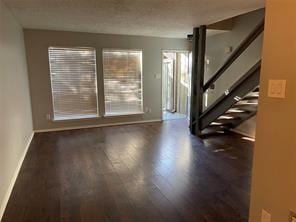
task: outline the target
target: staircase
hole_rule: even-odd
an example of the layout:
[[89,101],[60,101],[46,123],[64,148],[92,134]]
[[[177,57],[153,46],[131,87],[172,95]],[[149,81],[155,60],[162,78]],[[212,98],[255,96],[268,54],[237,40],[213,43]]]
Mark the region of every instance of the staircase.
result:
[[206,133],[219,132],[223,132],[235,128],[242,123],[255,115],[257,111],[259,92],[259,82],[260,76],[261,60],[259,61],[252,67],[221,96],[210,106],[205,110],[203,110],[203,95],[225,72],[257,38],[264,31],[264,21],[261,21],[255,28],[233,52],[221,67],[205,85],[204,82],[204,64],[205,54],[206,32],[206,26],[194,29],[193,40],[192,79],[192,86],[190,126],[191,133],[200,136]]

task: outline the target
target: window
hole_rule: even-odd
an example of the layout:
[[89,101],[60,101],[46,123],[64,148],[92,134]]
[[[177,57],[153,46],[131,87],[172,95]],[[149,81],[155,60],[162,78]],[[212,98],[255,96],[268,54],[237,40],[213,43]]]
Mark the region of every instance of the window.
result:
[[69,48],[49,47],[49,57],[50,71],[52,95],[53,102],[54,120],[65,120],[89,118],[98,117],[99,115],[98,110],[96,65],[96,51],[92,48]]
[[105,115],[110,116],[136,114],[143,113],[142,86],[142,51],[130,50],[111,50],[103,50],[103,59],[104,81],[105,107]]

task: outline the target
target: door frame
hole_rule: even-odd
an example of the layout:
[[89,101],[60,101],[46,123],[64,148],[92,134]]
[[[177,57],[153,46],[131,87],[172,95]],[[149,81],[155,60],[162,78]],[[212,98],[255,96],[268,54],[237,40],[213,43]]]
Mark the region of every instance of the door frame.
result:
[[[173,112],[172,113],[176,111],[176,96],[177,94],[176,89],[177,91],[176,82],[176,76],[177,78],[176,72],[177,74],[176,69],[177,65],[175,60],[171,59],[163,59],[162,62],[163,67],[162,68],[162,73],[164,79],[164,73],[165,65],[166,63],[170,65],[168,66],[172,66],[172,71],[171,88],[171,92],[168,92],[169,86],[169,80],[170,78],[167,74],[165,79],[162,80],[162,89],[164,89],[164,86],[166,89],[168,94],[167,95],[164,95],[163,96],[164,91],[162,90],[162,98],[163,97],[165,97],[166,101],[162,101],[162,108],[169,112]],[[173,98],[172,99],[170,105],[172,107],[168,107],[168,100],[170,96],[168,96],[169,93],[170,95],[171,94]],[[164,83],[164,82],[167,82],[165,84]],[[166,88],[165,85],[166,84]]]

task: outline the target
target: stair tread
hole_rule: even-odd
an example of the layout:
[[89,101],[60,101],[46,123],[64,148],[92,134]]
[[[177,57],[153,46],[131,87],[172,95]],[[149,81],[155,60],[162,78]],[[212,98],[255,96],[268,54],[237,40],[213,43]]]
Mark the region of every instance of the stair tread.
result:
[[245,96],[257,96],[258,97],[260,92],[258,91],[253,91],[249,93]]
[[231,108],[225,112],[226,114],[235,113],[242,113],[247,112],[245,110],[237,108]]
[[246,103],[254,103],[258,104],[259,99],[258,101],[258,99],[249,98],[245,98],[243,99],[239,102]]
[[246,95],[244,98],[248,98],[246,97],[251,98],[259,98],[259,93],[253,92],[251,93]]
[[220,121],[225,121],[229,120],[229,121],[233,120],[240,119],[240,116],[239,115],[233,116],[234,115],[224,114],[226,115],[222,115],[216,119]]
[[215,122],[220,123],[226,124],[229,123],[233,123],[237,121],[242,120],[242,118],[238,117],[231,119],[219,119],[219,117],[216,121],[215,119]]
[[239,113],[226,113],[222,116],[226,115],[234,118],[244,118],[242,117],[246,116],[250,114],[250,112],[243,112]]
[[252,112],[256,111],[258,106],[256,105],[239,105],[235,106],[235,105],[231,108],[239,108],[239,110],[241,110],[243,112]]
[[218,126],[214,125],[209,125],[207,128],[219,130],[227,129],[231,128],[231,125],[222,125]]
[[248,106],[252,107],[256,107],[258,106],[258,102],[248,101],[243,101],[238,103],[237,103],[232,106],[232,108],[238,108]]
[[227,122],[221,122],[215,121],[213,122],[208,126],[213,127],[219,127],[224,128],[225,127],[229,127],[233,125],[233,123],[229,121]]
[[237,103],[235,104],[231,107],[236,108],[242,108],[243,106],[243,108],[247,107],[248,109],[248,107],[252,108],[253,107],[257,107],[258,105],[258,103]]

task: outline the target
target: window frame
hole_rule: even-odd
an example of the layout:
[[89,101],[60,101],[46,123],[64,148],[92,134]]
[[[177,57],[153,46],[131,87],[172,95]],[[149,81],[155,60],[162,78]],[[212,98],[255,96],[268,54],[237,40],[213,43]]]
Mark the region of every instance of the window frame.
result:
[[[103,48],[102,51],[102,72],[103,90],[104,109],[104,112],[103,117],[119,117],[130,116],[141,115],[145,114],[144,109],[144,95],[143,74],[143,49],[132,49],[114,48]],[[112,114],[107,114],[106,111],[105,90],[105,86],[104,79],[105,81],[105,76],[104,69],[105,71],[104,62],[104,53],[105,51],[110,52],[114,51],[115,52],[121,51],[124,52],[140,52],[141,54],[140,62],[141,62],[140,66],[141,76],[140,83],[141,81],[141,111],[139,112],[128,113]]]
[[[48,50],[47,48],[48,54],[49,73],[50,81],[50,87],[51,93],[50,91],[52,106],[52,116],[51,120],[54,122],[62,122],[75,121],[93,119],[101,118],[100,110],[99,95],[100,93],[98,87],[98,83],[97,54],[97,50],[95,47],[77,46],[48,46]],[[52,74],[51,69],[52,71],[52,65],[50,61],[50,50],[51,48],[60,49],[90,49],[94,51],[95,59],[95,83],[96,103],[96,116],[92,116],[73,118],[68,118],[63,119],[55,118],[55,109],[53,91],[53,83]]]

